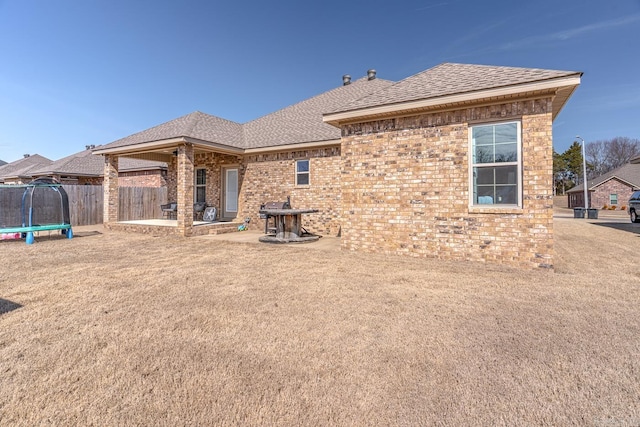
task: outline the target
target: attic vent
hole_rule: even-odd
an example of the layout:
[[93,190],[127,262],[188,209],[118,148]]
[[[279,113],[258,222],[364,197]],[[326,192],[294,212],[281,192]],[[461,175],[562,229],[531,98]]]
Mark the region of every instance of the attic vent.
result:
[[349,85],[351,82],[351,76],[349,75],[343,75],[342,80],[343,82],[343,86]]
[[23,157],[26,158],[30,157],[30,154],[23,154]]
[[90,150],[95,148],[95,145],[93,144],[91,145],[86,145],[85,148],[86,150]]
[[370,82],[370,80],[374,80],[376,77],[376,70],[374,69],[369,69],[367,72],[367,78]]

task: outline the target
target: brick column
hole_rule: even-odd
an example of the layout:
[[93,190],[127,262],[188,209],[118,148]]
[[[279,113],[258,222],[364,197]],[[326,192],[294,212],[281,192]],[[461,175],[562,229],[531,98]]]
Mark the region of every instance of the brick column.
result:
[[188,237],[192,234],[193,218],[194,188],[194,153],[192,144],[185,144],[178,147],[177,170],[177,213],[178,233]]
[[105,154],[103,189],[104,194],[103,205],[103,222],[106,224],[113,223],[118,221],[119,200],[118,175],[118,157],[114,155]]

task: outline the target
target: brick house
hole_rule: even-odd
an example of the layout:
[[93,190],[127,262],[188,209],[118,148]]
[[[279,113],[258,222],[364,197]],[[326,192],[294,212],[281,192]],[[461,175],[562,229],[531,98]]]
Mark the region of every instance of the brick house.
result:
[[[80,185],[103,185],[104,161],[101,157],[93,156],[92,152],[96,147],[92,145],[87,145],[84,150],[45,165],[33,169],[28,173],[32,178],[45,177],[54,178],[63,184]],[[163,162],[123,158],[118,171],[118,185],[124,187],[166,187],[167,164]]]
[[553,266],[552,197],[552,122],[579,84],[582,73],[576,72],[445,63],[396,83],[376,78],[375,71],[353,82],[346,75],[342,86],[245,124],[241,124],[196,112],[100,147],[95,153],[105,155],[105,227],[118,229],[116,172],[121,157],[167,161],[169,198],[178,202],[177,222],[173,232],[184,235],[208,233],[206,226],[194,225],[192,211],[195,199],[217,206],[223,219],[251,218],[251,226],[259,230],[258,209],[263,202],[291,197],[292,206],[319,209],[321,213],[305,217],[305,228],[320,234],[341,235],[342,249],[504,263],[530,268]]
[[[626,205],[632,193],[640,189],[640,157],[631,161],[637,161],[637,163],[629,163],[622,166],[600,176],[588,182],[588,188],[589,207],[597,208],[610,207],[615,207],[619,209]],[[580,207],[584,207],[584,196],[583,185],[581,184],[567,191],[568,208]]]

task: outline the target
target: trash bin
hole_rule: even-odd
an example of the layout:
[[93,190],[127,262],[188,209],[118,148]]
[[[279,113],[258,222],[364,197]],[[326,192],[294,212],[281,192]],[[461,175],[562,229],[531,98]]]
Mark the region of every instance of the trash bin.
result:
[[585,216],[585,209],[583,208],[574,208],[574,218],[584,218]]
[[598,219],[598,209],[593,208],[589,208],[587,211],[588,219]]

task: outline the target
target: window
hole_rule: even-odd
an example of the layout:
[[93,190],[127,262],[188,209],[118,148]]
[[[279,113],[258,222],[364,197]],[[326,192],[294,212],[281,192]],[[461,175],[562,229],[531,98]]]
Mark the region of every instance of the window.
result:
[[195,202],[206,202],[206,169],[202,168],[196,170],[195,194]]
[[303,185],[310,185],[310,170],[309,168],[310,164],[310,160],[297,160],[296,163],[296,185],[302,186]]
[[617,194],[610,194],[610,205],[617,205],[618,203],[618,199]]
[[471,204],[475,206],[496,205],[519,206],[521,198],[521,187],[520,130],[520,122],[511,122],[498,124],[471,126],[470,130],[472,157],[471,172],[473,190]]

